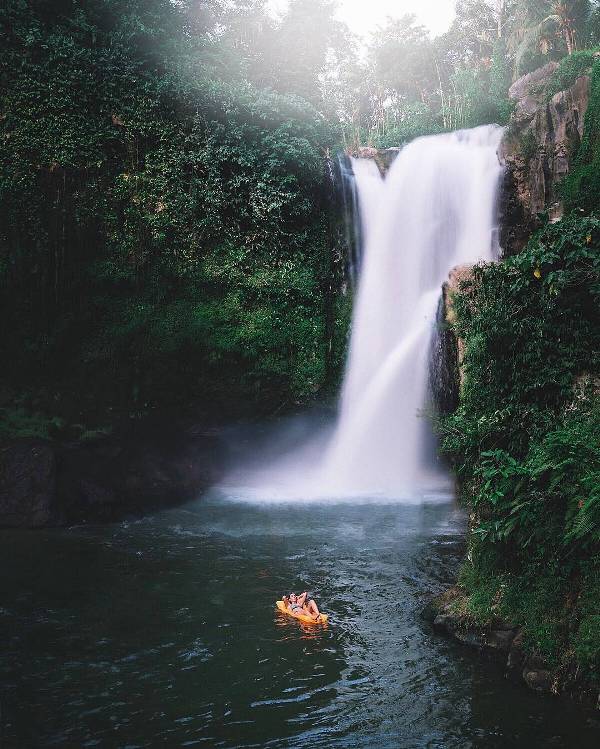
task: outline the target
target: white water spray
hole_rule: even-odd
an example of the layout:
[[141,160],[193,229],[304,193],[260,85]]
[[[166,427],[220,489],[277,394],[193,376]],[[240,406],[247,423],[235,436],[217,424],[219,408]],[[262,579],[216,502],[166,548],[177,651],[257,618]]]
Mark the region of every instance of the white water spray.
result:
[[417,139],[400,152],[383,181],[374,173],[373,162],[355,158],[353,165],[358,187],[364,242],[362,268],[353,317],[349,354],[342,392],[338,425],[325,459],[320,482],[335,495],[368,491],[391,493],[422,482],[433,464],[433,456],[426,453],[428,422],[419,415],[426,402],[430,340],[441,286],[454,266],[494,258],[496,193],[502,169],[496,153],[502,134],[501,127],[487,126],[472,130]]
[[430,485],[436,467],[430,424],[420,415],[427,402],[429,354],[441,286],[454,266],[494,259],[496,240],[496,195],[502,170],[497,153],[503,130],[496,126],[485,126],[471,130],[416,139],[399,152],[384,181],[372,159],[353,159],[353,169],[357,185],[363,243],[360,276],[354,309],[350,345],[336,428],[319,461],[310,444],[260,473],[261,496],[313,498],[363,496],[404,497]]

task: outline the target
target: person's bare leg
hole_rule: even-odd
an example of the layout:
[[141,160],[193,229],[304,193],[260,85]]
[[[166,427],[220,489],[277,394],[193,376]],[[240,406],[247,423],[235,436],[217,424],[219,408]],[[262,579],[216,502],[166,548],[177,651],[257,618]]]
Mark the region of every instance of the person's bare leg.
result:
[[313,599],[310,599],[307,603],[307,607],[311,616],[317,618],[320,616],[320,612],[316,603]]

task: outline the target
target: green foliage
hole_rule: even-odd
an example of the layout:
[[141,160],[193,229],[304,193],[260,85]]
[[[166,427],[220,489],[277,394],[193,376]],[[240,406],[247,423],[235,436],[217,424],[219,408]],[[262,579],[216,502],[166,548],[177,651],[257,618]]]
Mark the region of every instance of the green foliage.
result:
[[465,562],[460,572],[459,583],[468,595],[465,614],[478,626],[491,625],[495,619],[501,619],[523,628],[525,638],[524,643],[529,650],[537,652],[551,665],[557,665],[561,648],[565,646],[564,629],[566,602],[571,583],[559,567],[548,569],[545,574],[540,574],[539,569],[524,567],[515,572],[507,569],[499,553],[490,552],[482,541],[475,540],[473,544],[472,561]]
[[469,128],[491,123],[506,124],[512,110],[512,105],[507,98],[508,83],[506,66],[502,64],[502,59],[499,55],[492,60],[492,65],[489,72],[484,75],[476,68],[457,68],[451,78],[451,82],[453,94],[449,105],[452,111],[451,123],[453,127]]
[[481,451],[501,448],[521,459],[531,438],[551,424],[562,406],[573,398],[573,387],[577,376],[594,370],[598,346],[597,307],[600,291],[598,276],[600,260],[598,255],[599,223],[597,218],[572,216],[545,227],[534,236],[524,252],[499,264],[475,267],[471,281],[456,298],[457,334],[467,341],[465,360],[465,383],[461,407],[455,417],[450,417],[449,427],[456,418],[462,428],[447,432],[448,446],[457,455],[463,452],[462,440],[477,442],[476,460],[468,463],[470,471],[478,463]]
[[600,405],[596,399],[580,394],[555,429],[531,444],[523,461],[514,458],[504,450],[483,451],[474,475],[481,489],[474,499],[474,506],[493,506],[493,519],[481,522],[474,532],[482,540],[494,543],[510,540],[520,548],[544,546],[548,539],[548,516],[555,518],[556,527],[552,529],[565,547],[577,542],[594,542],[600,539],[600,448],[593,438],[600,430]]
[[[111,431],[110,427],[103,427],[91,429],[80,423],[67,423],[63,417],[56,415],[51,416],[37,409],[31,398],[19,397],[17,405],[0,408],[0,440],[11,438],[36,438],[45,439],[62,438],[84,440],[91,440],[107,434]],[[39,397],[33,400],[40,401]]]
[[511,32],[509,36],[509,45],[514,53],[515,74],[521,75],[544,63],[550,58],[562,57],[565,53],[571,55],[575,50],[578,36],[585,38],[592,5],[591,0],[514,0],[514,15]]
[[[512,61],[507,49],[504,29],[509,21],[504,8],[494,8],[486,2],[469,0],[457,4],[455,21],[447,33],[432,41],[424,28],[416,24],[414,16],[407,15],[399,19],[390,19],[378,32],[370,49],[365,74],[369,107],[356,108],[356,113],[362,116],[358,130],[365,133],[367,142],[383,147],[401,145],[407,138],[493,123],[507,124],[514,104],[507,98],[511,79]],[[366,109],[369,117],[363,117]]]
[[583,138],[576,156],[573,167],[562,183],[561,189],[567,208],[577,208],[587,212],[597,210],[600,200],[600,60],[596,60],[592,68],[589,102],[585,117],[584,132]]
[[561,651],[565,644],[565,628],[567,597],[570,588],[568,576],[561,570],[559,565],[551,565],[543,575],[536,571],[525,570],[523,574],[507,575],[504,580],[501,599],[498,608],[502,617],[524,628],[525,644],[530,649],[540,654],[551,665],[557,666],[561,658]]
[[31,413],[28,409],[21,407],[0,408],[0,439],[15,436],[25,438],[48,438],[52,433],[53,429],[62,426],[61,420],[57,417],[49,418],[38,412]]
[[[0,9],[0,111],[0,141],[0,283],[2,287],[4,377],[14,390],[53,383],[57,392],[69,392],[87,409],[101,402],[125,410],[195,398],[215,403],[224,398],[271,406],[310,395],[333,382],[343,353],[346,331],[327,322],[341,307],[336,301],[344,273],[336,238],[336,220],[327,201],[323,152],[334,145],[337,132],[302,94],[300,83],[315,94],[330,27],[323,26],[320,51],[307,52],[297,70],[274,41],[272,23],[256,3],[242,5],[207,3],[205,15],[198,16],[196,4],[107,0],[50,6],[45,2],[25,3],[11,0]],[[301,13],[297,2],[289,12]]]
[[592,672],[595,678],[600,682],[600,613],[598,609],[598,602],[600,598],[600,563],[597,557],[592,562],[582,565],[583,569],[581,584],[581,591],[577,604],[579,619],[579,627],[572,632],[570,639],[570,644],[576,654],[578,662],[585,668]]
[[437,134],[444,131],[444,126],[432,114],[429,108],[422,104],[415,104],[404,108],[403,118],[386,127],[382,133],[375,134],[371,139],[374,146],[378,148],[387,148],[401,146],[418,137]]
[[504,38],[500,38],[495,41],[492,57],[492,62],[489,77],[489,93],[490,105],[495,111],[495,115],[491,120],[501,125],[507,125],[513,110],[514,104],[508,97],[508,92],[511,82],[511,67]]
[[502,584],[502,578],[491,565],[483,565],[480,559],[477,566],[468,561],[464,563],[460,570],[458,581],[461,587],[469,593],[466,613],[477,625],[488,625],[497,613],[497,603]]
[[371,55],[373,61],[375,78],[387,93],[392,92],[411,101],[422,100],[427,89],[435,73],[435,64],[432,47],[427,30],[422,26],[417,24],[415,15],[406,14],[400,18],[390,18],[374,37]]
[[[600,281],[600,221],[594,216],[569,215],[558,223],[545,225],[532,239],[521,254],[497,264],[476,267],[454,299],[457,335],[465,341],[463,393],[458,411],[442,420],[443,448],[455,464],[475,522],[471,534],[471,561],[460,580],[470,594],[469,609],[479,622],[499,615],[525,627],[528,645],[553,661],[567,644],[564,624],[567,600],[589,559],[597,559],[600,546],[600,399],[598,388]],[[598,606],[581,620],[586,622],[579,648],[588,652]],[[593,658],[585,660],[591,671]]]
[[560,61],[559,66],[552,75],[545,87],[545,93],[548,99],[552,98],[555,94],[572,86],[579,77],[590,72],[595,59],[594,56],[597,52],[599,48],[596,48],[577,51],[570,55],[565,57]]

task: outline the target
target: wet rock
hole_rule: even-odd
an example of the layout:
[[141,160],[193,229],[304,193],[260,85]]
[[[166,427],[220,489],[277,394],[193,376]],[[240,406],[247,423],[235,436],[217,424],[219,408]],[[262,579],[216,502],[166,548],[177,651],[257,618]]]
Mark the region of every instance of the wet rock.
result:
[[384,178],[391,165],[401,150],[398,146],[385,149],[379,149],[367,146],[361,146],[349,152],[349,155],[356,158],[365,158],[374,160]]
[[530,163],[531,179],[531,196],[530,213],[537,214],[548,208],[551,220],[557,220],[562,217],[563,205],[557,194],[556,187],[569,171],[571,163],[579,147],[583,133],[584,119],[589,100],[590,76],[581,76],[568,90],[557,93],[544,108],[539,110],[530,127],[538,147]]
[[506,676],[515,682],[524,683],[534,691],[567,696],[581,703],[600,708],[600,699],[597,683],[592,683],[574,663],[553,670],[538,654],[526,653],[524,645],[524,632],[499,618],[487,626],[475,623],[468,611],[468,596],[456,585],[430,601],[425,608],[424,615],[432,624],[435,631],[493,658],[506,666]]
[[512,118],[513,122],[520,125],[530,121],[535,115],[543,100],[545,86],[559,65],[554,61],[550,61],[545,65],[521,77],[510,86],[508,93],[509,99],[515,101],[515,107]]
[[378,149],[373,147],[367,146],[360,146],[351,152],[351,155],[356,158],[366,158],[375,159],[378,154]]
[[452,619],[449,615],[443,614],[439,614],[434,617],[433,624],[434,628],[439,632],[451,632],[453,628],[452,627]]
[[485,640],[477,629],[471,628],[462,628],[456,622],[454,628],[448,632],[453,635],[456,640],[465,645],[471,647],[481,650],[485,647]]
[[42,440],[16,440],[0,447],[0,525],[7,527],[39,527],[60,521],[56,499],[56,455],[50,444]]
[[535,691],[550,693],[553,691],[553,685],[554,679],[551,671],[543,669],[533,669],[526,667],[523,670],[523,679],[529,688]]
[[507,672],[513,677],[520,674],[525,660],[524,643],[524,635],[522,630],[518,630],[512,641],[508,655],[507,662]]
[[437,602],[434,598],[433,600],[429,601],[421,611],[421,615],[425,621],[433,624],[438,614],[439,608]]
[[59,500],[65,517],[71,522],[101,522],[115,520],[128,515],[141,515],[150,511],[174,505],[192,499],[218,479],[220,462],[218,439],[206,436],[185,439],[171,434],[169,440],[152,435],[145,438],[132,438],[121,441],[103,440],[95,444],[70,446],[62,451],[58,485]]
[[[451,413],[457,407],[460,393],[464,380],[464,371],[462,366],[465,346],[464,341],[456,336],[452,327],[456,321],[456,314],[454,306],[454,297],[460,290],[462,283],[468,283],[472,277],[473,265],[460,265],[452,269],[442,288],[442,309],[439,315],[438,326],[442,331],[442,335],[438,336],[436,356],[441,360],[436,364],[437,369],[431,369],[432,374],[436,376],[436,381],[431,383],[431,388],[441,413]],[[443,323],[445,327],[441,328]]]
[[437,413],[444,415],[453,413],[457,408],[459,401],[459,389],[460,385],[459,368],[458,341],[453,329],[447,321],[447,313],[450,302],[448,298],[448,284],[444,284],[436,315],[436,324],[431,343],[429,369],[429,385],[433,401]]
[[515,635],[515,631],[512,627],[507,629],[494,629],[485,634],[485,645],[488,647],[501,652],[509,653]]

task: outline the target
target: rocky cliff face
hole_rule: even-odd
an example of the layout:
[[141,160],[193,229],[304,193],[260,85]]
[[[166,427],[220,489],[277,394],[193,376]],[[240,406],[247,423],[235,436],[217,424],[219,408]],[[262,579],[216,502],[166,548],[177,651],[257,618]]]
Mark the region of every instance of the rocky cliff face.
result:
[[[563,206],[558,185],[569,170],[582,138],[584,119],[589,100],[590,76],[581,76],[570,88],[559,92],[549,99],[545,93],[547,83],[558,66],[554,61],[518,80],[510,88],[509,95],[515,103],[514,111],[499,150],[499,157],[506,167],[501,189],[499,211],[500,245],[505,256],[519,253],[540,223],[540,214],[547,212],[551,221],[559,220],[563,214]],[[444,319],[451,326],[454,320],[453,297],[462,283],[469,280],[470,270],[469,266],[459,266],[452,271],[443,289]],[[459,339],[455,344],[444,348],[443,356],[458,356],[458,361],[444,362],[445,370],[459,373],[458,390],[463,380],[462,362],[464,345]]]
[[[500,245],[505,256],[520,252],[532,233],[540,224],[540,214],[546,213],[551,221],[560,220],[564,210],[560,192],[560,182],[570,170],[583,136],[583,127],[590,94],[590,78],[582,75],[568,88],[549,98],[545,93],[548,81],[557,67],[556,63],[551,63],[513,83],[509,93],[515,104],[514,112],[500,148],[499,157],[506,167],[500,198]],[[425,612],[435,630],[448,635],[464,644],[493,655],[504,664],[506,675],[536,691],[568,696],[600,709],[600,696],[596,685],[592,685],[579,668],[573,653],[566,652],[559,666],[547,663],[524,647],[524,631],[496,617],[486,623],[476,622],[469,610],[467,594],[458,586],[449,590],[430,603]],[[444,288],[445,320],[451,327],[455,319],[454,298],[457,291],[472,278],[472,266],[459,266],[452,271]],[[454,347],[446,347],[445,354],[459,358],[445,364],[446,370],[458,372],[458,386],[462,385],[464,342],[458,339]],[[471,529],[480,522],[473,513],[469,519]],[[565,615],[565,628],[570,620]]]
[[569,170],[583,135],[583,123],[589,100],[590,76],[582,76],[569,88],[547,99],[544,88],[558,65],[552,62],[514,82],[509,91],[509,96],[515,103],[515,108],[499,154],[506,168],[500,203],[500,243],[505,255],[515,254],[521,250],[531,233],[539,224],[539,214],[547,211],[550,220],[559,220],[563,214],[563,206],[558,187],[561,180]]

